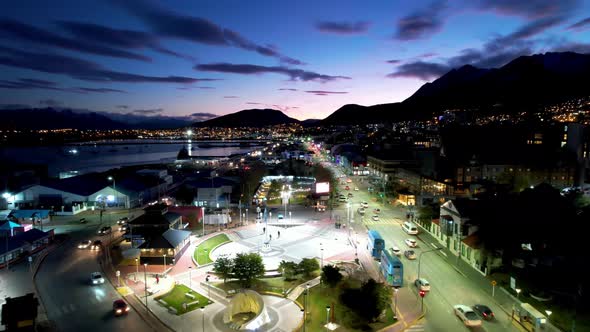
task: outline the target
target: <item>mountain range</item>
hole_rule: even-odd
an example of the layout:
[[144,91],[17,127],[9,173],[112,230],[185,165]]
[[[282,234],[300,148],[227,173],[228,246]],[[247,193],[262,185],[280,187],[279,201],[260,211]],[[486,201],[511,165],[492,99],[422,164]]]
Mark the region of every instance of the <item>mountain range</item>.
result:
[[280,111],[271,109],[249,109],[211,119],[206,121],[193,123],[189,118],[178,118],[162,116],[144,116],[116,113],[63,110],[50,108],[36,109],[2,110],[3,120],[0,128],[19,128],[42,129],[67,128],[92,129],[139,128],[147,129],[184,127],[192,125],[198,127],[262,127],[280,124],[299,123],[305,126],[318,125],[347,125],[351,124],[389,122],[417,119],[429,119],[447,109],[470,109],[487,110],[501,107],[504,112],[518,112],[529,109],[536,109],[540,106],[590,95],[590,84],[586,83],[590,75],[590,54],[582,54],[570,52],[549,53],[518,57],[500,68],[479,68],[469,65],[453,69],[432,82],[424,84],[411,96],[402,102],[369,106],[350,104],[343,106],[324,119],[299,121],[289,117]]

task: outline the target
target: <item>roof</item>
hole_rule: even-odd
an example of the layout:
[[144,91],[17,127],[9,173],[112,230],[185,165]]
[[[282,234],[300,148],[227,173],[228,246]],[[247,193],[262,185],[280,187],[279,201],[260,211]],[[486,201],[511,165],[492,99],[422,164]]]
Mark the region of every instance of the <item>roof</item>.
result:
[[176,221],[182,217],[180,214],[172,212],[166,212],[165,214],[151,213],[147,213],[137,217],[129,222],[129,224],[136,225],[160,225],[168,227],[168,226]]
[[177,230],[173,229],[169,229],[159,235],[155,235],[148,239],[138,247],[142,249],[161,248],[166,248],[171,249],[175,248],[185,240],[190,237],[191,233],[190,231]]
[[472,218],[475,216],[479,215],[484,212],[483,207],[488,203],[482,200],[460,199],[451,201],[457,211],[458,211],[462,218]]
[[34,228],[26,232],[19,233],[13,236],[8,239],[8,245],[6,242],[6,237],[0,237],[0,254],[3,254],[25,246],[26,243],[31,243],[37,240],[42,239],[51,235],[49,232],[44,232],[38,229]]
[[476,232],[472,234],[463,239],[462,242],[469,247],[476,249],[480,248],[481,246],[481,242],[477,232]]
[[178,213],[172,212],[168,212],[164,214],[164,218],[171,224],[175,222],[182,217],[182,215]]
[[178,230],[174,229],[170,229],[165,232],[161,235],[174,247],[175,247],[177,246],[191,236],[191,231]]
[[30,218],[34,217],[44,219],[49,217],[49,214],[50,210],[12,210],[9,215],[19,219]]
[[433,223],[437,225],[440,225],[440,220],[438,219],[433,219],[432,222]]
[[57,180],[50,180],[42,183],[41,185],[52,188],[82,196],[88,196],[97,192],[111,185],[111,181],[108,180],[108,177],[103,174],[97,173],[89,173],[81,175]]
[[14,228],[21,227],[21,225],[17,223],[10,221],[4,221],[0,226],[0,230],[10,230]]

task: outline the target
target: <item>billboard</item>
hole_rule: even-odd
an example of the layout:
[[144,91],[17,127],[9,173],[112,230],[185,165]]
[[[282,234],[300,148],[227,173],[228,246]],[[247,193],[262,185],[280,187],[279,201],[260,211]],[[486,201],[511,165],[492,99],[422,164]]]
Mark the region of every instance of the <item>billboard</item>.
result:
[[318,182],[317,184],[316,182],[316,187],[315,189],[316,193],[329,193],[330,189],[329,182]]

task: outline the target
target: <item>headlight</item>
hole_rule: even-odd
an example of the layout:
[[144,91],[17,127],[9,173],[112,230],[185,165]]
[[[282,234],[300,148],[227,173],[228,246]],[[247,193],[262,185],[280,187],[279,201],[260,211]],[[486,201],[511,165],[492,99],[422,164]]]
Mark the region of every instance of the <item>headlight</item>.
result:
[[116,312],[117,313],[122,313],[122,310],[121,309],[117,309]]
[[93,284],[96,284],[97,282],[97,280],[93,280]]
[[129,307],[126,307],[125,310],[127,312],[130,310]]

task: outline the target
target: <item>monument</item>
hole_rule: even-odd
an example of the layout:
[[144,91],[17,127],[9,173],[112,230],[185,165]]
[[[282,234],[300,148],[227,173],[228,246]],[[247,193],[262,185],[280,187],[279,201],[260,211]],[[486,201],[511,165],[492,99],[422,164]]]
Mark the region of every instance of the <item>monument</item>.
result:
[[255,331],[271,321],[262,298],[257,292],[250,290],[243,290],[232,298],[223,315],[223,323],[227,326],[235,330],[248,330]]

